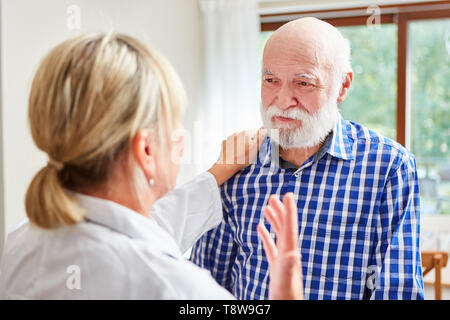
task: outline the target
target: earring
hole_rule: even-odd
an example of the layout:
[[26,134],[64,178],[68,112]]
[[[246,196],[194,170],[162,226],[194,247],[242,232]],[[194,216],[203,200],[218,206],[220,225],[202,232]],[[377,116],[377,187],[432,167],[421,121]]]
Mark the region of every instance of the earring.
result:
[[151,189],[154,185],[154,179],[150,178],[152,179],[149,179],[149,186]]

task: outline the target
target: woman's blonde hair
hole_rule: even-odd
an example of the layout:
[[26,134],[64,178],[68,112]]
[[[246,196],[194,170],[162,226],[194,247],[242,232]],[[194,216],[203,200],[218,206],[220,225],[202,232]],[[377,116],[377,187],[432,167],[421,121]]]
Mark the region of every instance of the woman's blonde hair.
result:
[[[159,155],[168,155],[171,144],[169,138],[180,118],[184,108],[185,100],[184,90],[178,77],[166,59],[137,40],[126,35],[113,33],[105,34],[90,34],[81,35],[63,42],[50,51],[41,63],[34,78],[29,99],[29,122],[33,139],[39,149],[47,153],[50,160],[48,165],[39,171],[32,181],[27,191],[25,203],[28,217],[31,223],[40,227],[49,229],[77,223],[83,219],[84,213],[68,190],[104,183],[121,154],[129,147],[133,138],[140,129],[147,128],[153,131],[160,146],[168,150],[162,150]],[[129,177],[135,184],[137,179],[145,178],[141,170],[135,170],[135,177]],[[141,172],[142,177],[136,177]]]

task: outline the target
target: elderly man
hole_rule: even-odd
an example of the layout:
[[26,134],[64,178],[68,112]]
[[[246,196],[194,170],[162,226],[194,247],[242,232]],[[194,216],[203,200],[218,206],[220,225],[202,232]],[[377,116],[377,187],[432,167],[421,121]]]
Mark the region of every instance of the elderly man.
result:
[[335,27],[314,18],[302,18],[286,24],[273,33],[264,48],[262,76],[262,119],[270,135],[262,145],[258,162],[236,174],[222,186],[223,222],[203,236],[194,246],[191,259],[200,266],[209,269],[216,280],[240,299],[264,299],[268,297],[268,264],[257,234],[257,223],[264,221],[263,212],[271,194],[282,195],[292,191],[298,207],[299,231],[299,246],[302,257],[305,299],[423,299],[423,285],[419,239],[419,189],[414,156],[399,144],[358,124],[344,120],[338,112],[337,104],[344,100],[351,84],[353,75],[350,64],[350,46]]

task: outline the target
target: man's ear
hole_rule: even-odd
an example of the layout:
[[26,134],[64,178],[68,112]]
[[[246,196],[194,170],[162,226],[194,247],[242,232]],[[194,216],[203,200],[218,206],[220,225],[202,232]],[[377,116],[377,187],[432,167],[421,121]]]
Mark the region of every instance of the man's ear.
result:
[[343,82],[337,101],[337,103],[339,103],[345,100],[346,97],[350,88],[353,78],[353,72],[348,72],[350,73],[347,73]]
[[131,146],[132,152],[134,157],[146,176],[147,180],[149,180],[155,176],[155,155],[151,141],[152,141],[152,137],[150,131],[147,129],[140,129],[136,134],[132,141]]

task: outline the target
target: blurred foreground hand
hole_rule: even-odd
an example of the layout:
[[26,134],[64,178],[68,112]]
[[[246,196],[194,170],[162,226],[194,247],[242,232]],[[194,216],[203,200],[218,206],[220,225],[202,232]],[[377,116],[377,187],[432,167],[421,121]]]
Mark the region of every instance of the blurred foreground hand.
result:
[[271,225],[275,232],[277,241],[275,243],[270,234],[263,223],[259,223],[257,231],[262,240],[264,249],[269,263],[270,282],[269,283],[269,299],[276,300],[303,300],[303,283],[301,257],[298,250],[298,212],[293,197],[293,193],[286,193],[282,203],[277,197],[273,195],[269,198],[269,202],[264,211],[264,215]]

